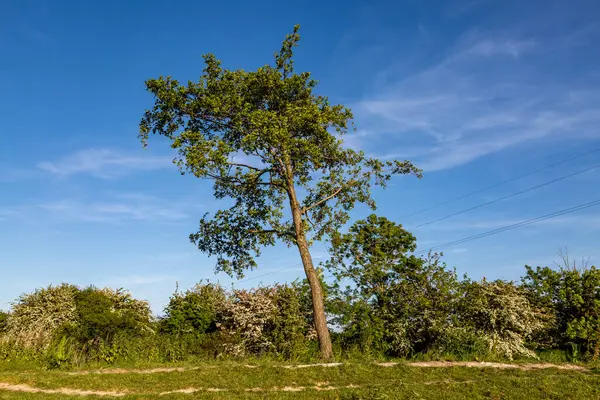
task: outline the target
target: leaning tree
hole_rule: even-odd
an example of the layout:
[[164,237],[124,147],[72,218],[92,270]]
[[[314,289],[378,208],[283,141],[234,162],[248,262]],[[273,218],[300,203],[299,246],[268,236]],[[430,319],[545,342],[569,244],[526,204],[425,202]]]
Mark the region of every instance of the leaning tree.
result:
[[393,174],[415,174],[420,177],[420,171],[407,161],[384,161],[366,157],[364,153],[343,147],[342,137],[347,131],[353,116],[349,109],[341,105],[332,105],[327,98],[313,93],[317,83],[308,72],[296,73],[293,67],[293,50],[299,43],[299,26],[295,26],[275,55],[275,63],[250,71],[225,69],[213,54],[204,55],[205,67],[199,81],[182,84],[169,76],[147,80],[146,87],[154,96],[154,107],[145,112],[140,124],[140,137],[145,147],[150,133],[167,137],[177,152],[175,161],[181,172],[213,180],[214,196],[219,199],[233,199],[232,206],[201,218],[198,232],[190,235],[190,240],[202,251],[217,258],[215,270],[242,277],[244,270],[254,268],[262,247],[275,245],[278,241],[297,247],[311,290],[315,326],[323,359],[332,357],[331,341],[326,319],[322,287],[309,250],[313,242],[325,239],[348,221],[350,211],[357,202],[376,208],[369,189],[374,185],[384,187]]

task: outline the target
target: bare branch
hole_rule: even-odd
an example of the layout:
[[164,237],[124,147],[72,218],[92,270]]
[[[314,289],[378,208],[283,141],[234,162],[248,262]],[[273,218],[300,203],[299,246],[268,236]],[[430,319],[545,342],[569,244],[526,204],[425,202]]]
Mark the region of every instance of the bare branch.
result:
[[306,213],[306,220],[310,223],[313,228],[315,227],[315,224],[312,222],[308,213]]
[[[265,170],[249,165],[241,163],[227,163],[231,166],[234,166],[247,168],[256,171],[265,171]],[[267,168],[266,170],[268,170]]]
[[275,229],[271,229],[257,230],[251,229],[253,230],[249,230],[248,233],[255,234],[260,234],[275,233],[279,233],[281,232]]
[[342,186],[336,190],[330,195],[316,202],[309,206],[305,207],[301,210],[301,214],[304,214],[311,209],[320,205],[330,200],[335,197],[346,187],[351,185],[355,183],[357,181],[349,181],[348,184]]

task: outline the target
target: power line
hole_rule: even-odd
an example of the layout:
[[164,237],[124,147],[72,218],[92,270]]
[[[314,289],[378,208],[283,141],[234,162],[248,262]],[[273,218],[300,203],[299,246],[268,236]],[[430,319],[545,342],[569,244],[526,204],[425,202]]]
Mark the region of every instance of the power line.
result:
[[424,254],[430,251],[437,250],[442,248],[456,245],[507,231],[538,222],[553,218],[599,205],[600,205],[600,199],[572,207],[531,219],[499,228],[489,231],[450,242],[429,248],[428,250],[415,253],[416,254]]
[[532,175],[537,173],[577,159],[594,153],[600,152],[600,147],[591,151],[580,154],[534,170],[529,172],[509,179],[459,196],[433,205],[402,216],[399,218],[405,218],[420,214],[430,210],[474,195],[503,185]]
[[240,283],[248,281],[253,280],[267,276],[280,272],[293,269],[303,265],[301,263],[290,266],[273,271],[271,271],[254,277],[243,279],[236,282]]
[[554,179],[532,187],[507,195],[469,208],[432,220],[416,226],[415,228],[420,228],[452,217],[458,215],[495,203],[500,201],[505,200],[530,191],[558,182],[563,180],[600,167],[600,163],[593,166],[555,179]]

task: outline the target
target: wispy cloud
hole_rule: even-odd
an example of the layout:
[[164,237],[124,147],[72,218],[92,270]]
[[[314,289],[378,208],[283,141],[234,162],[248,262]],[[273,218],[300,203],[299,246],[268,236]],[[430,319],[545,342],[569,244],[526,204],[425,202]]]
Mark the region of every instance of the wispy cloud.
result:
[[102,286],[131,288],[129,287],[149,285],[160,283],[169,282],[173,283],[177,281],[178,277],[173,275],[163,274],[133,274],[131,275],[112,277],[102,282]]
[[600,85],[591,78],[586,81],[583,77],[586,73],[594,75],[593,69],[582,71],[558,69],[554,73],[547,68],[561,56],[567,56],[572,49],[551,49],[542,41],[534,37],[513,37],[505,35],[470,32],[456,42],[443,59],[410,76],[394,76],[393,70],[383,72],[389,81],[378,91],[367,96],[353,107],[360,127],[366,129],[359,135],[349,137],[349,145],[362,147],[379,156],[390,157],[404,156],[414,159],[420,167],[430,171],[451,168],[518,145],[543,139],[564,140],[600,138],[597,127],[600,122],[600,92],[593,87]]
[[10,219],[21,216],[21,212],[19,209],[15,208],[0,208],[0,221]]
[[42,162],[37,165],[39,169],[60,176],[68,176],[78,174],[86,174],[103,179],[109,179],[123,176],[135,171],[147,171],[165,168],[171,166],[172,158],[163,156],[141,155],[131,155],[118,151],[110,149],[85,149],[54,162]]
[[38,171],[28,169],[20,168],[16,168],[9,166],[2,165],[4,166],[0,166],[0,182],[7,183],[15,182],[19,182],[25,180],[36,177]]
[[481,57],[508,56],[517,58],[535,48],[536,44],[536,41],[532,39],[517,40],[513,39],[500,39],[500,40],[489,38],[478,40],[464,50],[456,54],[450,59],[446,60],[446,64],[450,61],[459,61],[463,60],[467,57]]
[[181,203],[172,203],[168,201],[150,196],[142,196],[124,195],[102,201],[89,201],[77,199],[70,199],[40,204],[35,207],[61,220],[87,222],[118,222],[150,220],[155,221],[179,221],[189,218],[186,205]]

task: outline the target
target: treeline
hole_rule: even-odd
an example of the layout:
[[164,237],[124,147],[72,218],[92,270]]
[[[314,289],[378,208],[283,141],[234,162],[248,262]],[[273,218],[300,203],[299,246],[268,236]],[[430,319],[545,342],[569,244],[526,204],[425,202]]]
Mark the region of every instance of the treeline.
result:
[[[327,314],[333,331],[336,358],[342,358],[359,354],[364,357],[412,357],[422,355],[434,358],[495,358],[536,357],[545,351],[552,350],[572,360],[596,359],[600,354],[600,271],[594,267],[582,268],[567,265],[563,268],[525,267],[524,276],[517,282],[474,280],[459,277],[434,254],[423,257],[415,256],[416,240],[411,234],[387,219],[372,216],[354,224],[348,233],[333,237],[330,251],[332,258],[322,266],[335,275],[334,283],[325,285]],[[13,303],[10,313],[0,313],[0,360],[33,360],[51,367],[97,362],[166,362],[225,357],[267,356],[282,359],[313,359],[319,354],[312,318],[310,288],[304,280],[289,284],[261,287],[248,290],[227,290],[216,284],[203,281],[190,290],[173,293],[162,317],[153,317],[147,302],[135,299],[125,291],[68,285],[52,286],[23,295]]]

